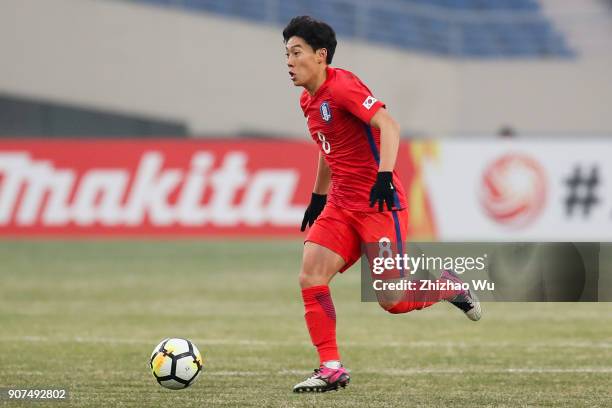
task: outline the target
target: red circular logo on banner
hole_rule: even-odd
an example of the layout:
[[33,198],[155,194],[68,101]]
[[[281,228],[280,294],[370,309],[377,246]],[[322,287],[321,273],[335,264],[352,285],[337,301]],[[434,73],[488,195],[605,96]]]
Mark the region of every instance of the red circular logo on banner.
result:
[[541,212],[546,198],[546,178],[543,168],[534,160],[528,156],[517,154],[506,154],[486,167],[482,180],[482,187],[480,193],[480,201],[487,215],[500,224],[518,227],[527,225]]

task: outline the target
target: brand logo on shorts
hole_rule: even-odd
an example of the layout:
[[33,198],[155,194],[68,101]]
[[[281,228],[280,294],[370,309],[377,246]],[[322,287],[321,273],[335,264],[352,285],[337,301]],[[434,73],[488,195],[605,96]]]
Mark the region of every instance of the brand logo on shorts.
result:
[[377,102],[377,99],[372,96],[368,96],[365,100],[362,105],[368,110]]
[[329,122],[332,118],[330,106],[329,106],[328,102],[323,102],[320,107],[320,111],[322,119],[326,122]]

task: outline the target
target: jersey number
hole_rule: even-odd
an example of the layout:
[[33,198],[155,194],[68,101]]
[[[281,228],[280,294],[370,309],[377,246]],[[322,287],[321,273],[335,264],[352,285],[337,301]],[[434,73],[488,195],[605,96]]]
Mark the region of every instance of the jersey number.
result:
[[325,135],[323,133],[319,132],[317,132],[318,139],[321,141],[321,145],[323,150],[326,154],[329,154],[331,150],[331,148],[330,144],[326,139]]

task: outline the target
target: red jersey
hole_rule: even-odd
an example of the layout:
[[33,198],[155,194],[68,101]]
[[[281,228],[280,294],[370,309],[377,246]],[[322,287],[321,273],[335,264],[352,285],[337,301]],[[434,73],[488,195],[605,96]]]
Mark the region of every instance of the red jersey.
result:
[[[385,105],[374,97],[368,88],[351,72],[337,68],[327,67],[327,79],[312,97],[305,89],[301,96],[300,102],[312,138],[319,146],[331,170],[331,188],[328,195],[328,201],[336,206],[353,211],[373,212],[378,211],[378,205],[369,207],[369,197],[370,191],[375,182],[379,166],[380,130],[370,126],[369,122],[376,112]],[[396,195],[394,209],[406,208],[405,192],[395,171],[392,178],[397,193]]]

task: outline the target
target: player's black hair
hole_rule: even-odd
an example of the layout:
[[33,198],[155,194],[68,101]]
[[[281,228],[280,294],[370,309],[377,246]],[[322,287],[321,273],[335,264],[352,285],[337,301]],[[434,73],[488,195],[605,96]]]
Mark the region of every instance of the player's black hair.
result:
[[327,64],[331,64],[337,43],[335,33],[331,26],[324,22],[315,19],[309,16],[298,16],[293,18],[283,30],[283,36],[285,44],[292,36],[297,36],[301,38],[316,51],[317,50],[323,48],[327,49],[327,56],[326,60]]

